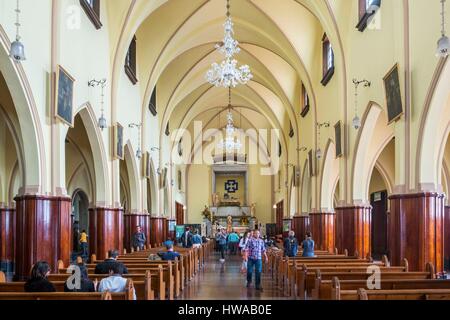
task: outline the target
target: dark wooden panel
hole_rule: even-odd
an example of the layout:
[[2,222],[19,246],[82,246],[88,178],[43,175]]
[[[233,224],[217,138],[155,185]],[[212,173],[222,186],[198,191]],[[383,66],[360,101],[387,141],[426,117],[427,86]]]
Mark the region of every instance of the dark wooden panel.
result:
[[445,206],[444,211],[444,259],[446,270],[449,271],[450,269],[450,206]]
[[310,230],[312,233],[313,240],[315,240],[316,250],[325,250],[333,252],[335,247],[335,219],[336,217],[334,213],[310,213]]
[[283,225],[284,207],[284,202],[282,201],[276,204],[276,231],[277,235],[281,235],[283,232]]
[[372,216],[371,236],[372,242],[372,248],[371,248],[373,259],[381,259],[382,256],[388,254],[388,224],[387,201],[387,191],[379,192],[378,193],[380,197],[376,199],[374,198],[377,193],[371,194]]
[[0,208],[0,265],[1,263],[0,269],[1,269],[7,272],[13,272],[14,264],[14,251],[15,243],[14,239],[15,231],[15,209],[7,208]]
[[133,245],[133,237],[136,230],[137,226],[140,226],[142,231],[145,235],[147,240],[146,243],[147,247],[150,243],[150,214],[124,214],[124,248],[127,249],[127,252],[130,252]]
[[292,228],[294,231],[299,242],[303,241],[305,239],[306,233],[306,232],[310,231],[310,220],[309,216],[294,216],[293,219],[292,224]]
[[359,206],[355,206],[351,207],[340,207],[336,208],[336,225],[335,229],[336,235],[336,247],[340,253],[343,253],[346,248],[350,254],[353,254],[357,251],[361,257],[365,257],[370,253],[371,247],[371,207]]
[[28,277],[31,266],[36,262],[42,260],[47,261],[51,266],[54,272],[56,272],[57,262],[60,258],[65,264],[69,263],[71,236],[71,199],[64,197],[51,197],[27,195],[15,198],[16,204],[16,223],[15,250],[16,273],[15,278],[21,280]]
[[158,245],[164,242],[166,239],[167,220],[166,218],[158,217],[153,218],[153,216],[150,221],[151,221],[151,235],[150,239],[152,247],[155,247],[155,245]]
[[107,258],[107,252],[114,249],[123,252],[123,210],[118,208],[102,208],[93,208],[89,209],[90,218],[89,231],[89,250],[91,254],[96,254],[98,259],[102,260]]
[[184,206],[181,204],[177,202],[175,203],[176,211],[176,224],[179,225],[184,225]]
[[411,270],[417,270],[424,271],[426,262],[432,262],[435,266],[437,271],[443,271],[444,249],[444,195],[437,193],[420,193],[416,194],[396,195],[390,197],[391,209],[389,219],[389,229],[388,233],[389,245],[389,255],[393,264],[399,265],[404,257],[408,259]]

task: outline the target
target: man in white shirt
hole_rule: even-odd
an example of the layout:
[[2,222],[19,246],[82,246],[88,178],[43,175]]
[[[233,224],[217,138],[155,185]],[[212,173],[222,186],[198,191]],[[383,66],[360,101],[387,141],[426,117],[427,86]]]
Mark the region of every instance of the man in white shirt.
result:
[[[100,283],[98,288],[98,292],[103,292],[108,291],[112,293],[125,292],[127,288],[127,279],[122,276],[122,270],[119,265],[112,265],[110,270],[109,277],[102,279]],[[136,295],[133,291],[133,300],[136,300]]]

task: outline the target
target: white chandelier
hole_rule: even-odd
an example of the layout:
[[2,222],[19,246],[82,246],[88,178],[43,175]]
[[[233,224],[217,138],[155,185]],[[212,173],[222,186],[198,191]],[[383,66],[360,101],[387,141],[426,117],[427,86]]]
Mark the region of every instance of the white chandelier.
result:
[[216,87],[223,87],[227,88],[231,87],[235,87],[239,84],[247,84],[253,77],[249,65],[244,65],[237,67],[238,63],[234,56],[240,52],[239,42],[233,38],[234,33],[233,24],[230,12],[230,0],[227,0],[227,18],[224,24],[224,39],[222,44],[218,44],[214,47],[226,58],[219,64],[217,63],[213,63],[210,70],[206,73],[206,79],[208,82]]
[[441,6],[442,6],[441,10],[441,14],[442,18],[441,23],[442,30],[441,31],[441,38],[439,39],[436,54],[436,56],[440,57],[445,58],[450,54],[450,41],[449,37],[446,36],[445,23],[445,4],[446,0],[441,0]]
[[[242,148],[242,144],[238,138],[235,138],[236,132],[237,131],[235,127],[234,126],[234,121],[232,112],[231,101],[231,89],[229,89],[229,101],[227,118],[226,135],[225,140],[223,140],[218,144],[218,148],[221,149],[227,153],[233,153],[238,152]],[[220,119],[219,117],[219,121],[220,123]]]

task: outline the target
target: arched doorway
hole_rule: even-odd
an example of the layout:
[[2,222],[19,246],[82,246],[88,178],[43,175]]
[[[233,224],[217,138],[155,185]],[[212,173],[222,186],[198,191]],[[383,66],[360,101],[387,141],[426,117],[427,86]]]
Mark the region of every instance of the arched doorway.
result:
[[79,239],[79,234],[84,230],[89,231],[89,202],[88,197],[85,192],[81,190],[77,190],[72,197],[72,229],[73,235],[72,246],[72,250],[76,252],[80,252]]

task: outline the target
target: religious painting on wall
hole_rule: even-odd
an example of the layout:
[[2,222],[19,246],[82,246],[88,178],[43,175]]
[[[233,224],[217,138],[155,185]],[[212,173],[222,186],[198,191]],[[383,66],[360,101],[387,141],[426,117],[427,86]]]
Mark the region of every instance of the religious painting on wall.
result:
[[298,167],[296,166],[294,166],[293,169],[293,186],[295,187],[299,187],[300,183],[300,171]]
[[73,98],[74,84],[75,80],[65,69],[58,65],[56,76],[56,98],[55,96],[56,105],[55,116],[63,122],[73,128]]
[[151,177],[151,167],[150,154],[149,152],[145,152],[143,155],[142,160],[142,169],[143,175],[145,178],[150,179]]
[[178,190],[181,191],[182,189],[182,171],[180,170],[178,170],[177,182],[178,184]]
[[124,158],[124,154],[123,133],[123,126],[122,126],[118,123],[117,122],[114,126],[113,131],[113,137],[114,151],[113,158],[123,160]]
[[312,178],[315,174],[314,169],[314,164],[313,160],[314,162],[313,150],[311,149],[308,154],[308,158],[309,170],[310,175]]
[[342,141],[342,136],[341,129],[342,131],[341,121],[338,121],[335,126],[335,136],[336,158],[342,157],[343,156]]
[[402,116],[403,112],[402,96],[401,92],[399,76],[399,68],[397,63],[387,74],[383,79],[384,83],[386,102],[388,113],[388,124],[398,120]]
[[160,184],[160,188],[163,189],[167,186],[167,175],[168,169],[166,168],[165,167],[162,171],[161,175],[160,173],[160,178],[159,180]]

